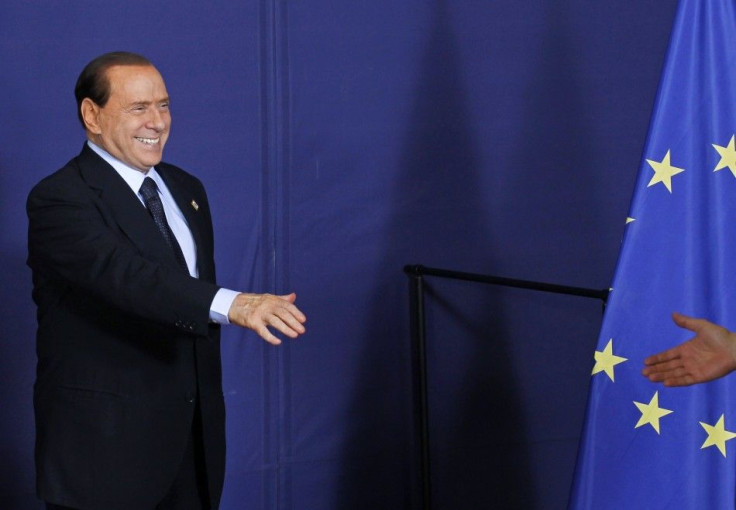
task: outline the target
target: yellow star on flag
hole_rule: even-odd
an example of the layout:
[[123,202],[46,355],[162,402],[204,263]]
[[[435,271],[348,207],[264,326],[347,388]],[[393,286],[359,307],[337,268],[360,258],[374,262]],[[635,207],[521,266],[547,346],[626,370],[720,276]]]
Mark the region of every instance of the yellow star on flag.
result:
[[650,187],[657,183],[663,183],[670,193],[672,193],[672,177],[685,171],[684,169],[672,166],[670,162],[670,151],[669,149],[661,162],[653,160],[647,159],[647,163],[651,166],[655,173],[646,187]]
[[714,171],[717,171],[727,167],[736,178],[736,151],[735,140],[736,136],[732,136],[727,146],[723,147],[715,144],[712,144],[720,156],[720,160]]
[[715,425],[711,425],[701,422],[700,424],[705,430],[708,436],[701,447],[701,449],[711,446],[716,446],[725,458],[726,456],[726,441],[730,440],[736,437],[736,433],[725,430],[724,416],[723,413]]
[[628,224],[633,222],[637,220],[636,219],[631,217],[627,217],[626,219],[626,223],[628,226]]
[[635,426],[636,429],[646,424],[650,424],[659,435],[660,429],[659,420],[663,417],[673,412],[673,411],[659,407],[658,398],[658,392],[657,390],[648,405],[634,401],[634,403],[642,414],[639,420]]
[[592,376],[602,371],[604,371],[613,382],[614,380],[614,367],[618,364],[628,360],[627,359],[613,354],[612,349],[612,339],[610,339],[603,351],[595,351],[594,357],[595,363],[592,373]]

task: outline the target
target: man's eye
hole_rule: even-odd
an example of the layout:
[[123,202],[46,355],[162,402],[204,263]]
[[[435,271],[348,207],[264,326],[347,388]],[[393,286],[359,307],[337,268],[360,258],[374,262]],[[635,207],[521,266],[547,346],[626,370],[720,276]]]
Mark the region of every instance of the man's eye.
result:
[[168,110],[169,108],[169,104],[167,101],[166,103],[162,103],[159,105],[160,109],[164,110]]

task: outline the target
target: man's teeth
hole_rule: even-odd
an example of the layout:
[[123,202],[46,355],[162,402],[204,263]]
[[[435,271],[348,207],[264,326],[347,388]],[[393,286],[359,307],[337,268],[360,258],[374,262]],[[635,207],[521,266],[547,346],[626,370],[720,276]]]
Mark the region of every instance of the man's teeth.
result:
[[158,143],[160,138],[148,138],[136,137],[137,140],[145,144],[152,145]]

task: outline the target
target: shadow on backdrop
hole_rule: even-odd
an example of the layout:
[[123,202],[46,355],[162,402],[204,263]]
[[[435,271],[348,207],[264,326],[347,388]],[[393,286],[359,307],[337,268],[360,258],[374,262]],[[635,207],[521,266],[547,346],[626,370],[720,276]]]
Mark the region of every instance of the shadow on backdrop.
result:
[[[530,255],[522,261],[537,267],[525,269],[540,279],[560,278],[571,279],[584,278],[592,256],[597,255],[601,234],[595,231],[595,221],[582,221],[583,217],[598,218],[605,203],[595,193],[594,169],[602,164],[597,157],[600,152],[595,144],[599,139],[591,134],[599,121],[582,99],[586,94],[583,74],[585,70],[583,50],[573,37],[584,38],[572,15],[562,6],[555,5],[547,8],[547,14],[541,18],[544,23],[532,80],[528,83],[516,146],[508,164],[517,171],[509,172],[504,184],[507,209],[516,217],[527,219],[526,229],[520,229],[513,240],[516,249]],[[589,285],[589,281],[567,281],[568,284]],[[548,241],[540,247],[540,240]],[[539,231],[539,236],[529,235]]]
[[[468,125],[468,111],[459,58],[445,2],[440,0],[435,7],[432,30],[421,60],[398,174],[394,184],[391,218],[385,229],[385,252],[381,265],[383,269],[367,307],[372,326],[365,333],[360,372],[355,374],[355,391],[350,414],[368,418],[350,425],[348,446],[343,454],[344,478],[336,508],[384,508],[387,502],[401,502],[401,508],[420,508],[418,438],[412,436],[412,407],[408,313],[408,285],[401,268],[408,263],[475,265],[490,268],[493,247],[481,197],[477,188],[478,152]],[[492,340],[504,336],[502,305],[482,292],[463,290],[450,298],[437,292],[427,305],[430,311],[430,378],[433,508],[530,508],[529,477],[523,445],[515,441],[512,452],[508,440],[523,429],[508,364],[504,364],[504,343]],[[406,494],[386,495],[381,479],[397,471],[404,472]],[[396,352],[396,341],[401,344],[402,359],[399,365],[386,360],[385,353]],[[396,310],[404,310],[402,324],[387,323],[384,318],[398,315]],[[400,379],[399,389],[386,383]],[[385,373],[386,368],[399,370],[400,374]]]
[[32,401],[35,366],[35,309],[31,300],[30,272],[25,264],[26,254],[25,247],[9,246],[4,242],[0,262],[3,269],[1,278],[2,288],[14,290],[5,293],[0,311],[0,319],[3,325],[2,338],[0,345],[0,383],[4,391],[0,416],[0,454],[3,460],[0,466],[0,509],[28,510],[40,508],[41,504],[35,496],[35,481],[33,469],[33,455],[34,435]]
[[[509,174],[506,184],[512,203],[507,204],[514,216],[527,219],[528,231],[511,240],[515,251],[529,254],[525,261],[530,267],[525,269],[532,279],[588,287],[596,285],[598,267],[591,260],[601,260],[605,245],[593,219],[605,215],[606,201],[596,188],[595,169],[602,148],[595,145],[602,139],[594,135],[597,120],[583,99],[591,100],[595,92],[586,89],[586,49],[579,40],[596,40],[585,33],[584,21],[564,3],[546,6],[533,82],[529,84],[517,146],[509,167],[527,170]],[[532,450],[533,488],[539,508],[562,510],[566,507],[574,473],[577,446],[583,424],[593,353],[602,315],[601,303],[594,299],[571,298],[544,294],[529,297],[528,320],[515,319],[509,326],[517,337],[511,348],[519,362],[537,366],[536,372],[529,370],[522,384],[527,415],[527,443]],[[528,235],[539,231],[539,236]]]

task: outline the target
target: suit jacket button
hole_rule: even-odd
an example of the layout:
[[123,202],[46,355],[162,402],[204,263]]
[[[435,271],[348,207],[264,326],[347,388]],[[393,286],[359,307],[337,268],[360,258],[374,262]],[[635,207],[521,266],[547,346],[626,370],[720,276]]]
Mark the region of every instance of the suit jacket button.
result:
[[193,403],[195,399],[194,396],[194,394],[190,392],[188,392],[185,397],[186,402],[191,403]]

